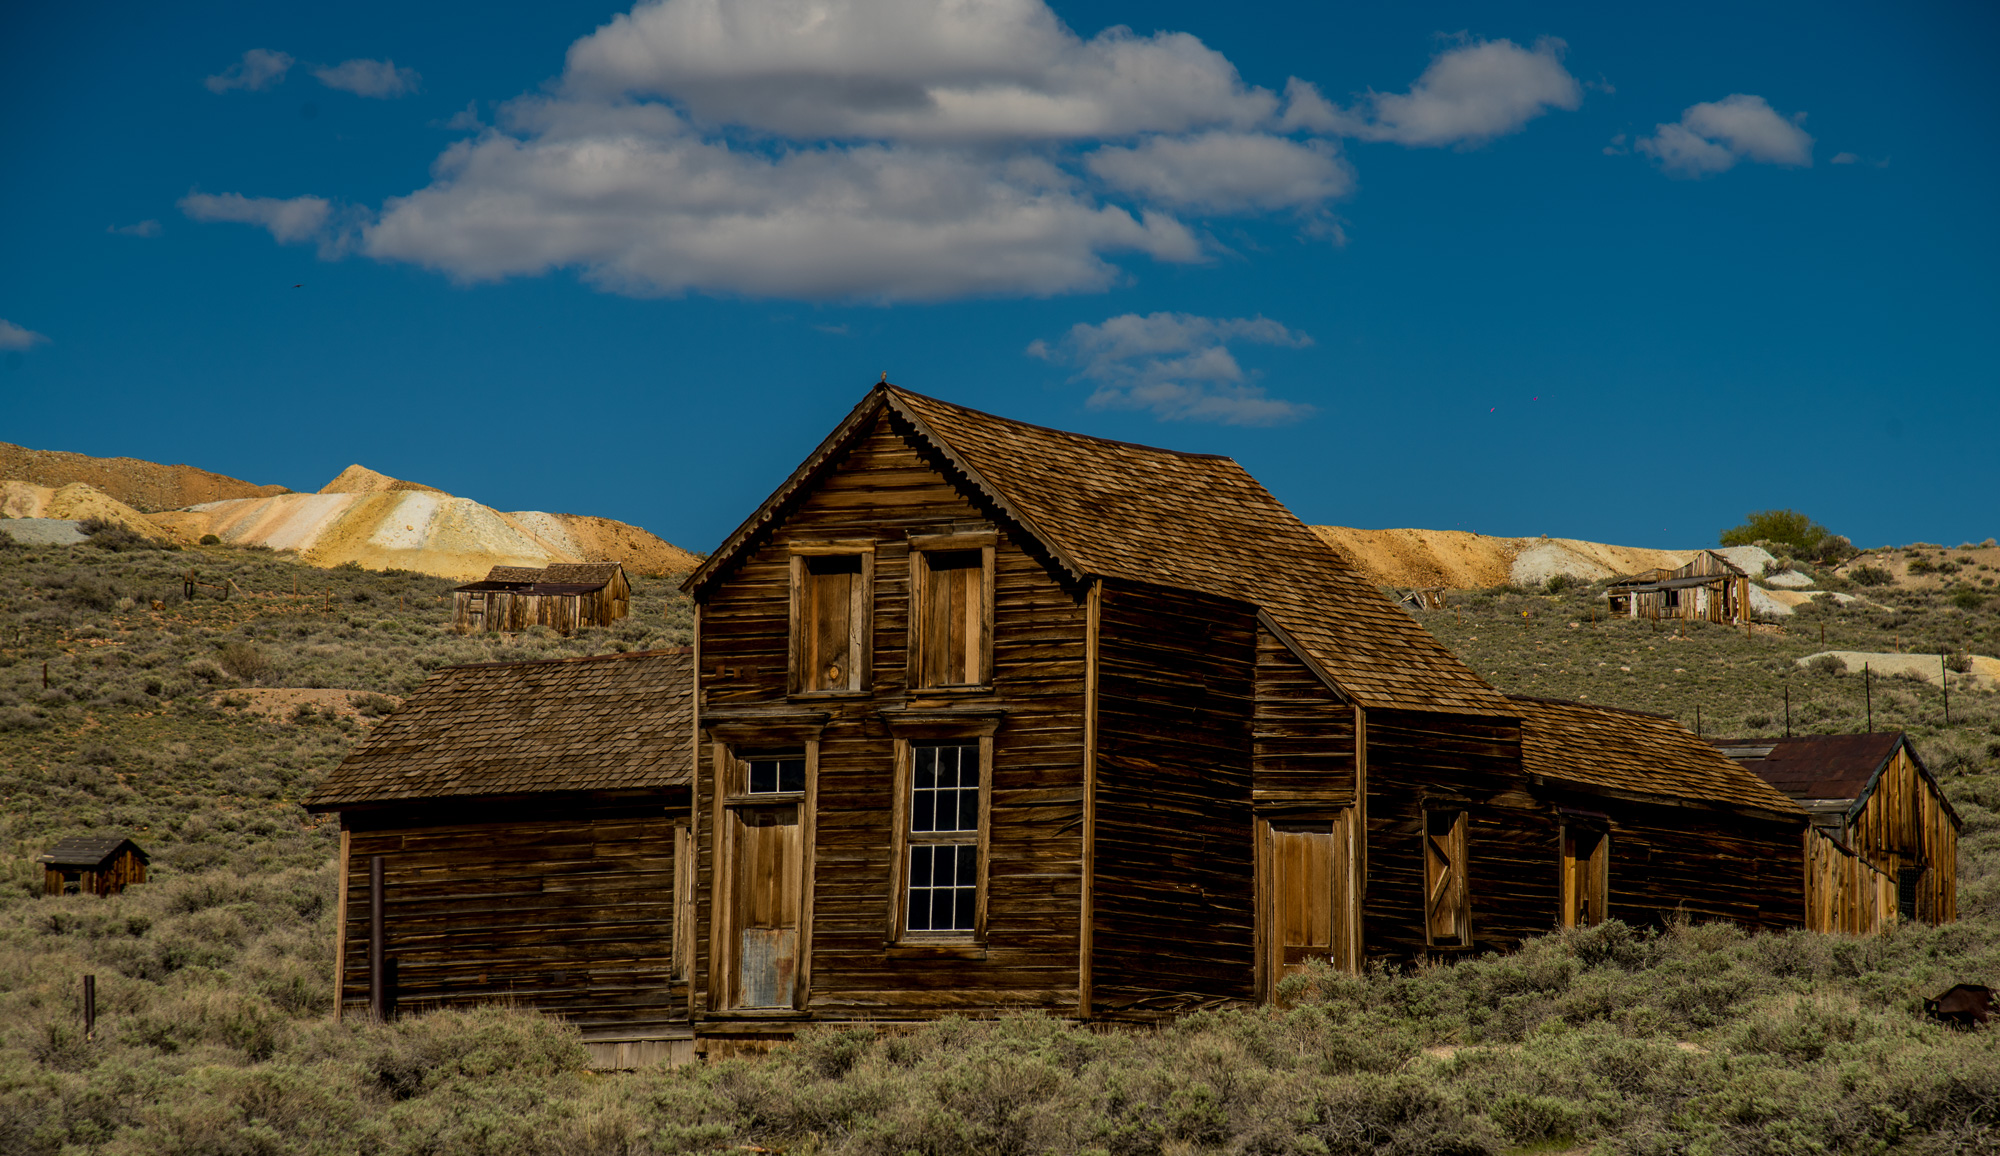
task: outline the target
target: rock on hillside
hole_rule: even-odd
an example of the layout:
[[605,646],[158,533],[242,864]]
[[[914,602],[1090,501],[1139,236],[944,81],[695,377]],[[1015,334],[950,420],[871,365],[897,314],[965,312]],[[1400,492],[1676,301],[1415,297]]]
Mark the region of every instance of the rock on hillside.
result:
[[399,481],[355,465],[317,494],[291,494],[205,503],[151,517],[184,541],[214,533],[226,543],[296,551],[310,564],[329,568],[352,561],[370,569],[402,569],[463,580],[482,578],[494,565],[543,566],[553,562],[617,561],[638,574],[664,574],[691,571],[699,560],[641,528],[603,518],[536,512],[506,513],[427,487]]
[[226,499],[267,497],[291,492],[283,486],[255,484],[184,465],[166,465],[129,458],[99,458],[72,452],[35,450],[0,441],[0,478],[57,490],[81,482],[138,511],[150,513]]
[[25,519],[52,519],[80,521],[93,518],[122,525],[144,536],[165,541],[171,536],[137,510],[85,483],[73,483],[57,488],[12,480],[0,482],[0,512],[10,518]]
[[1572,539],[1491,537],[1470,532],[1411,529],[1365,530],[1332,526],[1314,526],[1313,531],[1373,583],[1380,586],[1479,589],[1510,583],[1539,585],[1558,573],[1589,581],[1631,574],[1654,567],[1677,567],[1685,563],[1694,551],[1623,547]]

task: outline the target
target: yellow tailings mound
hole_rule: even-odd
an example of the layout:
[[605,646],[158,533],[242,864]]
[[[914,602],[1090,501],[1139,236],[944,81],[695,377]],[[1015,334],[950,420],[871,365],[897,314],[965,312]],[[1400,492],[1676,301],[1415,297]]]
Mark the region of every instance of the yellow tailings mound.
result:
[[55,488],[19,481],[0,482],[0,511],[13,518],[41,518],[81,520],[93,518],[122,525],[149,538],[165,540],[171,536],[138,511],[88,484],[75,483]]
[[503,513],[470,500],[393,479],[353,465],[319,493],[212,502],[151,517],[184,541],[214,533],[226,543],[297,551],[307,563],[328,568],[353,561],[368,569],[402,569],[464,580],[481,578],[495,565],[540,567],[555,562],[617,561],[638,574],[665,574],[689,571],[699,562],[694,556],[637,527],[601,518],[535,512]]
[[1588,580],[1633,574],[1654,567],[1678,567],[1695,551],[1623,547],[1570,539],[1491,537],[1470,532],[1411,529],[1368,530],[1331,526],[1314,526],[1313,531],[1373,583],[1380,586],[1476,589],[1516,582],[1535,584],[1560,571]]
[[319,490],[319,494],[394,492],[405,491],[443,493],[435,488],[417,483],[395,479],[354,463]]
[[291,492],[282,486],[262,486],[185,465],[166,465],[129,458],[98,458],[72,452],[34,450],[0,441],[0,478],[59,490],[79,481],[141,512],[165,511],[223,499],[262,497]]

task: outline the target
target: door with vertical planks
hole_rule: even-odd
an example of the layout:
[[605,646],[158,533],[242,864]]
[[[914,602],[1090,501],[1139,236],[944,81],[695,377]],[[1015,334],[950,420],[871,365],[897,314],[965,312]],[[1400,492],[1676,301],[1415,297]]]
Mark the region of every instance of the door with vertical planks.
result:
[[793,802],[731,807],[729,813],[733,859],[730,946],[734,953],[731,1006],[739,1008],[790,1008],[795,1005],[802,890],[802,834],[799,805]]
[[1358,965],[1351,808],[1332,818],[1275,818],[1262,821],[1260,930],[1263,943],[1263,999],[1275,1002],[1282,979],[1303,969],[1312,960],[1321,960],[1338,969],[1353,971]]

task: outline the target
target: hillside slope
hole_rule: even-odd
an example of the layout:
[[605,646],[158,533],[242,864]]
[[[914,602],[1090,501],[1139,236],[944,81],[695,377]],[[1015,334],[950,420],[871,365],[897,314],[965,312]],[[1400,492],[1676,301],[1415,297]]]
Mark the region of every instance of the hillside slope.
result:
[[1313,526],[1313,531],[1377,585],[1403,587],[1442,586],[1455,589],[1483,589],[1511,583],[1535,585],[1560,572],[1588,582],[1633,573],[1655,567],[1680,567],[1695,551],[1625,547],[1565,538],[1534,537],[1524,538],[1494,537],[1463,531],[1408,529],[1367,530],[1334,526]]
[[264,497],[291,492],[284,486],[256,484],[182,464],[166,465],[126,457],[102,458],[65,451],[36,450],[0,441],[0,477],[57,490],[80,481],[141,512],[151,513],[219,500]]
[[57,488],[10,480],[0,482],[0,513],[11,518],[62,519],[79,521],[92,518],[121,525],[143,536],[166,541],[172,536],[140,512],[86,483],[73,483]]

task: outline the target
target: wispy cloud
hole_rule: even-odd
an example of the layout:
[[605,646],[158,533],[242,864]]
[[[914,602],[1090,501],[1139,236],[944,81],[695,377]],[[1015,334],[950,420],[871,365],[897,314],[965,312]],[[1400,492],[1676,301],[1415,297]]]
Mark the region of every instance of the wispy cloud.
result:
[[1270,397],[1238,363],[1228,346],[1233,342],[1300,348],[1312,345],[1310,337],[1265,318],[1212,318],[1182,313],[1159,312],[1147,315],[1124,314],[1095,325],[1079,322],[1054,344],[1038,339],[1026,348],[1028,355],[1077,369],[1073,379],[1095,384],[1089,404],[1097,408],[1145,410],[1164,420],[1194,420],[1236,425],[1273,425],[1296,421],[1315,412],[1311,405]]
[[149,219],[126,225],[115,225],[107,227],[107,232],[113,234],[149,238],[159,236],[162,230],[160,222],[155,219]]
[[1806,116],[1802,111],[1788,118],[1776,112],[1762,96],[1733,93],[1719,101],[1699,103],[1687,108],[1679,122],[1657,125],[1654,135],[1638,139],[1634,148],[1652,157],[1662,170],[1673,176],[1699,178],[1731,169],[1739,160],[1796,167],[1810,167],[1813,138],[1799,126]]
[[314,67],[313,75],[328,87],[375,99],[390,99],[417,92],[422,79],[414,69],[397,67],[392,60],[350,59],[338,65]]
[[236,89],[258,91],[280,84],[295,61],[289,54],[279,51],[257,48],[246,51],[240,61],[220,73],[206,77],[203,83],[211,92],[219,94]]
[[1388,141],[1411,146],[1475,145],[1519,131],[1530,121],[1554,109],[1573,110],[1581,105],[1582,87],[1560,62],[1567,45],[1557,38],[1543,38],[1527,49],[1509,40],[1473,41],[1439,53],[1406,93],[1368,93],[1352,108],[1337,108],[1308,83],[1294,79],[1288,92],[1287,124],[1374,141]]
[[16,352],[25,351],[37,345],[47,343],[50,339],[44,335],[17,325],[4,319],[0,319],[0,351]]
[[178,206],[189,219],[206,222],[229,222],[250,224],[267,230],[279,243],[317,242],[321,257],[337,257],[351,250],[367,217],[364,211],[351,208],[339,208],[324,198],[309,195],[290,198],[247,197],[234,193],[212,194],[192,192],[178,201]]

